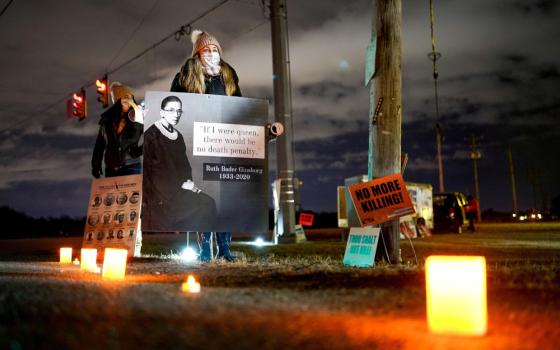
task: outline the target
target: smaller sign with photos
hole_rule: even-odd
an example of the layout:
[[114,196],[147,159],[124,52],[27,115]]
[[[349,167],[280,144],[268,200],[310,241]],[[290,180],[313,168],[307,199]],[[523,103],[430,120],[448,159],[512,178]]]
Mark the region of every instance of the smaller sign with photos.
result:
[[142,199],[142,175],[131,175],[97,179],[92,181],[88,211],[82,246],[84,248],[97,248],[98,256],[102,255],[105,247],[127,249],[130,256],[135,255],[136,244],[140,242],[139,231],[140,211]]

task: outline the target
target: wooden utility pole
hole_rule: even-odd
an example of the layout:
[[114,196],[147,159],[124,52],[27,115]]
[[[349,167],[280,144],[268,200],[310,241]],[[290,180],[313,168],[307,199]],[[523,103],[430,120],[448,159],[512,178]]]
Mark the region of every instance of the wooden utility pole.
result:
[[284,124],[284,134],[276,140],[277,154],[277,177],[280,181],[280,210],[278,223],[276,228],[282,242],[295,242],[295,198],[293,145],[292,138],[293,132],[289,50],[288,37],[286,0],[271,0],[270,8],[273,64],[273,84],[275,121]]
[[507,154],[508,155],[509,169],[511,181],[512,191],[512,206],[513,214],[517,214],[518,210],[517,203],[516,186],[515,177],[514,166],[512,158],[511,145],[508,145]]
[[439,110],[438,87],[438,74],[436,61],[441,57],[441,53],[436,51],[435,38],[435,32],[434,28],[435,24],[435,18],[433,8],[433,0],[429,0],[430,19],[431,39],[431,45],[432,51],[428,54],[428,58],[432,61],[432,70],[434,82],[435,101],[436,121],[436,128],[435,126],[436,136],[437,162],[438,166],[439,192],[443,193],[445,191],[443,171],[442,150],[442,137],[441,128],[439,122]]
[[[368,169],[369,176],[380,177],[401,172],[401,156],[402,92],[402,82],[401,78],[402,62],[401,23],[402,16],[401,7],[401,0],[376,0],[374,7],[374,22],[372,26],[372,43],[376,42],[375,51],[367,60],[373,60],[374,68],[373,79],[369,81],[370,93],[370,143]],[[381,245],[385,242],[390,263],[395,264],[399,262],[400,240],[399,219],[382,224],[382,240],[377,251],[379,256],[385,255],[385,248]]]
[[473,179],[475,192],[475,196],[477,205],[477,220],[480,224],[481,221],[480,200],[479,186],[478,173],[477,161],[481,158],[481,155],[477,148],[477,139],[473,134],[471,137],[471,148],[470,157],[473,161]]

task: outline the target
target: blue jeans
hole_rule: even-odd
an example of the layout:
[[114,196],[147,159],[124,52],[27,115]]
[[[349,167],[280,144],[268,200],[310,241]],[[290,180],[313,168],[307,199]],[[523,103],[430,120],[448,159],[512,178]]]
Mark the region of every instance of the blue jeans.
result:
[[[231,232],[216,232],[216,240],[218,251],[216,257],[218,259],[224,259],[229,262],[235,261],[235,257],[231,255],[230,249],[231,237],[232,236]],[[200,261],[210,261],[212,257],[211,256],[210,252],[211,236],[211,232],[200,232],[198,238],[200,250]]]

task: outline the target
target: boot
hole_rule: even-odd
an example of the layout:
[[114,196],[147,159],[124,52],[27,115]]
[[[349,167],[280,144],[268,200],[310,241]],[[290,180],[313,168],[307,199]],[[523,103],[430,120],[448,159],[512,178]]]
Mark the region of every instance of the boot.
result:
[[216,258],[219,259],[224,259],[228,262],[233,262],[237,259],[231,254],[230,250],[231,236],[231,232],[216,232],[216,240],[218,248],[218,252]]
[[198,232],[197,235],[199,247],[199,253],[200,251],[199,260],[202,262],[207,262],[211,261],[211,232]]

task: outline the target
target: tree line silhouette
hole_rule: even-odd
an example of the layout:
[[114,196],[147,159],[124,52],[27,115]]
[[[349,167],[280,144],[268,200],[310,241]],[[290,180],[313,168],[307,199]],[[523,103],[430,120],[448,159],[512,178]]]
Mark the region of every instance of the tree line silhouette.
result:
[[0,231],[0,239],[26,238],[49,237],[72,236],[80,236],[84,233],[85,217],[77,218],[72,218],[68,216],[40,218],[34,218],[27,215],[25,213],[19,212],[7,206],[2,206],[0,209],[0,221],[2,228]]

